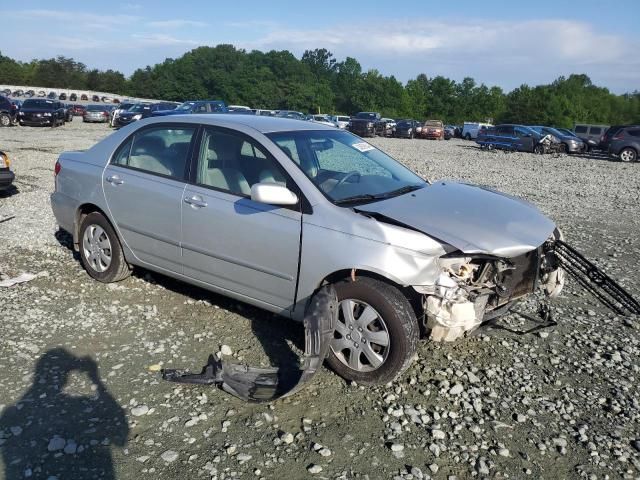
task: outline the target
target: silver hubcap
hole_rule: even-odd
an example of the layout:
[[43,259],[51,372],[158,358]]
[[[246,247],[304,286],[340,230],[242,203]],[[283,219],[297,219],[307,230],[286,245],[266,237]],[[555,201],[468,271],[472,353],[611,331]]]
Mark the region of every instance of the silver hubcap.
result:
[[628,162],[632,161],[634,156],[633,152],[629,150],[624,150],[620,155],[621,160]]
[[341,362],[353,370],[360,372],[369,372],[377,369],[384,363],[388,355],[390,347],[390,338],[385,322],[375,309],[364,301],[350,299],[345,299],[340,302],[339,316],[331,347],[332,351]]
[[82,243],[83,253],[85,258],[92,269],[97,272],[105,272],[109,267],[112,260],[112,250],[110,241],[104,229],[98,225],[92,224],[84,232]]
[[10,123],[10,118],[4,115],[0,117],[0,121],[3,126],[8,126]]

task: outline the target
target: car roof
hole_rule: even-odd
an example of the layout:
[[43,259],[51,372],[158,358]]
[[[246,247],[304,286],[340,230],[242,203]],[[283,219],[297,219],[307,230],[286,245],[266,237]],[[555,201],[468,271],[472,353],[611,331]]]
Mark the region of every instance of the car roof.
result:
[[335,131],[335,127],[307,121],[282,117],[277,117],[227,113],[219,113],[217,114],[180,114],[169,117],[152,117],[146,121],[152,123],[174,122],[178,121],[189,123],[195,123],[218,126],[228,126],[232,128],[236,125],[243,125],[254,129],[262,133],[303,130],[326,130]]

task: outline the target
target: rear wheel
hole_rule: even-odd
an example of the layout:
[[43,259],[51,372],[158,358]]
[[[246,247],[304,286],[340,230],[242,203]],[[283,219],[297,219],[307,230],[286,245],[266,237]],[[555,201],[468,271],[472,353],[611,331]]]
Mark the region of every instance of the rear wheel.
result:
[[627,147],[621,150],[619,156],[620,160],[624,162],[633,162],[637,161],[637,152],[632,148]]
[[7,127],[11,125],[11,119],[9,115],[5,113],[1,113],[3,114],[0,114],[0,126],[5,127]]
[[104,283],[108,283],[120,281],[130,275],[130,269],[125,259],[120,242],[112,226],[103,215],[94,211],[83,218],[79,231],[80,253],[82,264],[92,278]]
[[533,150],[533,153],[538,154],[543,154],[544,152],[544,146],[539,144],[537,146],[536,144]]
[[464,137],[466,139],[464,140],[470,141],[471,139],[471,135],[468,133],[466,133]]
[[381,281],[361,276],[355,281],[346,281],[334,285],[338,296],[339,306],[339,317],[327,362],[342,377],[365,384],[383,384],[392,380],[402,373],[408,366],[417,349],[419,334],[418,322],[411,306],[405,296],[396,288]]

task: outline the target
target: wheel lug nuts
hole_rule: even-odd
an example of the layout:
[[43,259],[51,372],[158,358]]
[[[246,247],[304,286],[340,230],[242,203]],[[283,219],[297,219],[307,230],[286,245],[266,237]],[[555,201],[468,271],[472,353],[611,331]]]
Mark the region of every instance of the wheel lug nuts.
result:
[[361,333],[363,330],[360,326],[358,329]]
[[356,343],[353,345],[357,348],[360,346],[358,345],[360,344]]
[[345,337],[349,340],[352,338],[350,337],[352,336],[348,335]]
[[351,330],[353,330],[353,326],[350,325],[349,328]]

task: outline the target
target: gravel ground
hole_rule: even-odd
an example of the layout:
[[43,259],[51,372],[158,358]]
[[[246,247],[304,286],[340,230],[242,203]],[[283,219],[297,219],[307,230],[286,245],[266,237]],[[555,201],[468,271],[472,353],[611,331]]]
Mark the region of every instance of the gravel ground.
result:
[[[163,365],[200,368],[209,353],[220,349],[254,365],[289,362],[302,351],[302,327],[243,304],[140,270],[121,283],[106,286],[90,279],[69,247],[69,237],[58,232],[47,199],[53,187],[53,166],[60,151],[86,148],[110,132],[106,126],[74,122],[60,128],[0,128],[0,149],[11,155],[19,192],[0,197],[0,218],[16,217],[0,224],[0,272],[11,277],[23,272],[39,273],[35,280],[0,291],[0,444],[7,478],[331,478],[640,478],[640,394],[635,376],[640,374],[640,333],[636,318],[624,319],[611,314],[572,282],[555,305],[559,326],[535,334],[519,336],[503,329],[490,329],[452,344],[421,343],[417,360],[397,382],[372,389],[348,383],[325,368],[303,392],[272,405],[249,405],[213,388],[179,386],[159,381],[157,370]],[[623,164],[594,157],[558,157],[481,151],[470,142],[376,139],[372,142],[430,179],[449,178],[490,186],[534,202],[562,228],[568,240],[639,297],[640,257],[640,164]],[[529,326],[511,315],[500,321],[506,329]]]

